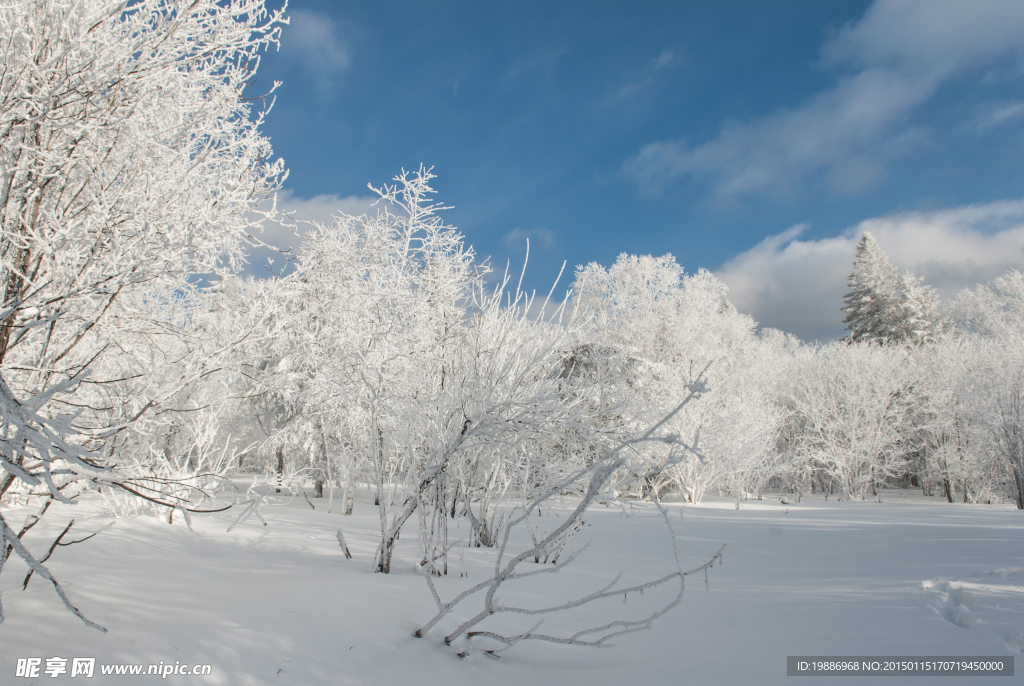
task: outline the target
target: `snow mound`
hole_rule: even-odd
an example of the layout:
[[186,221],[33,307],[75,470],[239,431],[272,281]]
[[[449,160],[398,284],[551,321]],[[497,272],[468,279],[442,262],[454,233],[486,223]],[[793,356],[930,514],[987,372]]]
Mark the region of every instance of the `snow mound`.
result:
[[945,620],[961,628],[982,631],[992,635],[1009,650],[1015,653],[1024,652],[1024,568],[1013,568],[986,569],[956,580],[929,580],[921,582],[924,592],[933,595],[931,606]]

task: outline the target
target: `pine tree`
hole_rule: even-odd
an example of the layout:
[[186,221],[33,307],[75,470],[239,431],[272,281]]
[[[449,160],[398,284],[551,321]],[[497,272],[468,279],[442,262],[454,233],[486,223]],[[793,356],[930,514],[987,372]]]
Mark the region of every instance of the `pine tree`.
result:
[[850,331],[849,339],[853,341],[884,341],[888,339],[889,325],[893,318],[899,277],[897,271],[869,232],[864,232],[857,249],[853,272],[848,281],[850,292],[843,298],[845,305],[841,310],[847,315],[844,321]]
[[882,343],[908,341],[916,344],[934,339],[941,328],[937,312],[938,300],[934,290],[923,283],[923,279],[908,271],[900,275],[869,232],[864,232],[858,247],[853,273],[849,277],[850,292],[845,296],[842,311],[847,314],[844,322],[850,331],[849,340]]
[[942,328],[938,311],[938,298],[933,288],[923,284],[923,277],[918,277],[908,271],[900,276],[891,320],[888,327],[887,339],[894,341],[906,341],[916,344],[934,340]]

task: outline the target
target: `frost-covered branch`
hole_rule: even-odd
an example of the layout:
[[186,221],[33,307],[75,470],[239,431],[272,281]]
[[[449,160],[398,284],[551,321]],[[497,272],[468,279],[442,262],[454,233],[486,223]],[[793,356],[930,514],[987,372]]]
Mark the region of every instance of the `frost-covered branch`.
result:
[[[519,571],[519,565],[531,558],[535,561],[548,556],[554,548],[560,549],[578,527],[583,515],[596,498],[606,493],[612,475],[626,466],[631,457],[630,447],[653,441],[682,446],[688,450],[695,450],[678,436],[658,433],[692,402],[700,397],[708,390],[702,373],[690,384],[688,394],[676,408],[640,436],[623,441],[601,458],[571,474],[527,501],[516,516],[510,517],[501,527],[493,575],[463,591],[447,602],[443,602],[429,573],[424,577],[439,611],[414,634],[420,638],[467,600],[482,593],[479,612],[464,621],[445,637],[445,644],[450,644],[464,634],[470,637],[490,637],[511,646],[522,640],[532,639],[565,644],[603,646],[612,637],[646,628],[681,600],[685,576],[707,569],[722,556],[721,548],[706,564],[685,572],[680,565],[673,528],[661,503],[654,499],[670,532],[677,570],[657,579],[623,588],[617,586],[619,576],[599,590],[556,605],[533,609],[501,604],[495,597],[503,583],[545,573],[555,573],[575,561],[579,550],[543,570]],[[563,636],[537,633],[538,625],[526,633],[506,636],[490,630],[473,628],[495,614],[545,615],[568,610],[617,595],[637,592],[663,585],[677,579],[681,587],[674,600],[644,618],[636,620],[618,620]],[[529,528],[528,517],[550,499],[582,480],[586,483],[580,501],[551,532],[539,538],[530,530],[532,545],[506,560],[510,538],[515,528],[524,524]]]

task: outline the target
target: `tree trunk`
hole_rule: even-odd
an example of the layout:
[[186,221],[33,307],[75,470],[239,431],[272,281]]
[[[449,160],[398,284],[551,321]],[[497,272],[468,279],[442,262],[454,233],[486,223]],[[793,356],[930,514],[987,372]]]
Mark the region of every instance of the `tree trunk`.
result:
[[276,451],[277,463],[277,486],[275,492],[280,493],[283,484],[284,462],[284,451],[283,446],[278,446]]
[[1024,510],[1024,469],[1022,469],[1024,462],[1021,455],[1017,455],[1012,468],[1013,475],[1016,492],[1016,505],[1018,510]]
[[356,458],[352,455],[351,462],[346,471],[346,480],[343,495],[343,515],[352,515],[354,508],[354,494],[356,487],[355,479],[356,477]]
[[396,531],[393,536],[384,536],[381,543],[380,554],[376,570],[377,572],[382,573],[389,574],[394,551],[395,547],[400,536],[400,531]]

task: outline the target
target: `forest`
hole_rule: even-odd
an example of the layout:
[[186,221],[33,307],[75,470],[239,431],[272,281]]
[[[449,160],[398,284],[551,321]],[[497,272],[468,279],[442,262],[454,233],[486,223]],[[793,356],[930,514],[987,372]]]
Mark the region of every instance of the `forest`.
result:
[[[803,342],[735,310],[724,284],[710,271],[684,272],[673,256],[622,255],[611,265],[590,264],[551,275],[551,293],[523,292],[521,269],[481,261],[456,228],[447,224],[426,165],[371,183],[380,202],[365,216],[338,213],[330,223],[297,223],[274,202],[288,174],[260,129],[275,94],[247,96],[262,51],[275,46],[285,14],[257,0],[113,3],[42,0],[0,6],[0,284],[0,507],[1,573],[13,556],[50,583],[68,609],[92,625],[45,563],[47,555],[22,543],[52,505],[95,496],[120,517],[147,515],[189,525],[210,513],[227,513],[234,526],[261,519],[267,493],[296,496],[345,519],[360,496],[372,500],[379,519],[372,568],[388,575],[399,545],[414,550],[426,582],[454,573],[454,545],[493,549],[500,560],[481,609],[445,637],[452,641],[498,610],[493,591],[530,561],[572,562],[569,542],[594,504],[700,502],[710,496],[730,498],[737,508],[770,492],[794,504],[811,495],[837,501],[879,501],[892,490],[913,490],[954,503],[1012,504],[1024,510],[1024,275],[1015,270],[942,302],[918,275],[899,271],[868,232],[851,258],[849,293],[835,308],[850,334],[839,342]],[[240,266],[271,224],[299,235],[301,248],[276,256],[274,276],[243,277]],[[526,638],[587,645],[651,625],[658,612],[572,636],[482,634],[508,646]],[[530,517],[567,498],[572,505],[550,530],[533,530]],[[453,609],[430,585],[439,611],[423,632]],[[12,507],[33,509],[23,526],[8,517]]]

